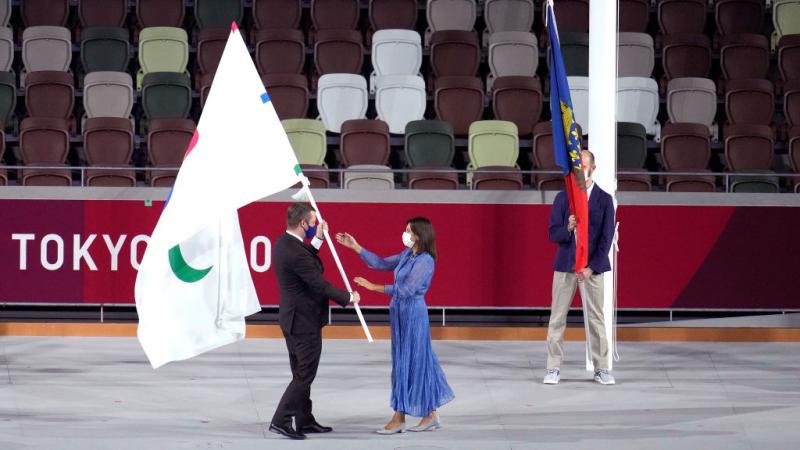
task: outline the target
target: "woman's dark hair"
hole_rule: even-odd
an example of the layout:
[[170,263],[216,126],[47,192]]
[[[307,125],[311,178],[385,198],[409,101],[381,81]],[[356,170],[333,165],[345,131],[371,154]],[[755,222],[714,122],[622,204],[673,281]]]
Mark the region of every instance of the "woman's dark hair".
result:
[[416,217],[406,221],[413,233],[417,238],[416,242],[418,253],[428,252],[435,261],[437,260],[437,255],[435,241],[435,234],[431,221],[424,217]]

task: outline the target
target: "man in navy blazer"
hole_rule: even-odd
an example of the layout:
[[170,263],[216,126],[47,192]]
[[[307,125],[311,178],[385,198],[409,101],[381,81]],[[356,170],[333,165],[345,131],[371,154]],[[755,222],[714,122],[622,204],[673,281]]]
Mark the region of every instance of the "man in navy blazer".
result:
[[548,353],[546,373],[544,379],[544,384],[558,384],[560,377],[560,368],[563,358],[563,344],[567,315],[577,287],[588,312],[589,336],[591,355],[595,370],[594,380],[602,384],[614,384],[615,380],[608,370],[608,359],[609,345],[605,329],[603,309],[604,278],[603,273],[612,270],[608,256],[613,241],[615,229],[615,211],[612,197],[593,182],[591,177],[596,167],[593,153],[583,149],[581,156],[585,171],[589,209],[588,266],[580,272],[575,272],[576,243],[575,239],[576,219],[570,210],[566,193],[562,191],[556,197],[553,204],[549,224],[549,240],[558,245],[554,266],[551,312],[548,331],[547,346]]

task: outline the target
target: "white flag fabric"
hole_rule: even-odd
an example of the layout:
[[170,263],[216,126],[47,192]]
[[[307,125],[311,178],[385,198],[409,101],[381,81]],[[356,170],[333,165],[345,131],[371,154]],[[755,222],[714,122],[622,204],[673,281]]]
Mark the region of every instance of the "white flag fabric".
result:
[[139,319],[138,338],[154,369],[170,361],[183,360],[243,338],[245,334],[245,317],[260,310],[244,249],[237,211],[240,207],[286,189],[298,182],[300,170],[296,157],[237,27],[233,25],[194,135],[190,144],[169,198],[150,239],[136,279],[135,296]]

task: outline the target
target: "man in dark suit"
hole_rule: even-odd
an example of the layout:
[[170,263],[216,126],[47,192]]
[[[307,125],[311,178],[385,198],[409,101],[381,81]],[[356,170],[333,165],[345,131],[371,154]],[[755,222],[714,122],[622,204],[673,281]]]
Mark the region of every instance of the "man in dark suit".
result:
[[[323,220],[317,228],[316,214],[312,207],[303,203],[294,203],[287,210],[287,231],[275,242],[272,259],[280,293],[279,322],[286,341],[293,378],[282,397],[269,427],[270,431],[295,439],[306,439],[306,433],[320,433],[331,432],[332,428],[320,425],[313,416],[309,390],[317,372],[322,348],[321,330],[327,322],[328,301],[332,300],[344,307],[350,302],[358,303],[360,299],[358,292],[350,293],[334,287],[323,278],[323,266],[317,252],[324,242],[323,235],[328,226]],[[312,239],[311,244],[305,243],[305,239]]]
[[595,371],[594,380],[603,385],[615,384],[614,378],[608,371],[609,345],[604,324],[603,303],[604,286],[603,273],[612,270],[608,256],[613,241],[615,229],[615,211],[612,197],[593,182],[591,178],[596,166],[593,153],[583,149],[581,156],[585,172],[589,209],[588,266],[579,272],[575,273],[575,240],[576,218],[570,210],[566,193],[562,191],[557,195],[552,208],[549,226],[549,239],[558,245],[554,267],[552,302],[547,341],[547,371],[544,377],[544,384],[558,384],[560,377],[560,367],[563,357],[563,343],[567,315],[577,287],[588,312],[589,337],[591,355]]

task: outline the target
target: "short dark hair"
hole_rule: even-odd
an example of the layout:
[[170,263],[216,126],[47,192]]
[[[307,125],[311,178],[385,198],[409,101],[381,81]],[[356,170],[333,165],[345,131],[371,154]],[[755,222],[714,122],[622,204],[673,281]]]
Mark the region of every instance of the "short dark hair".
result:
[[408,220],[407,224],[410,226],[412,233],[418,237],[416,242],[418,254],[426,252],[436,261],[437,255],[434,230],[431,221],[424,217],[416,217]]
[[287,228],[295,228],[304,220],[308,220],[310,216],[310,213],[314,211],[314,210],[309,204],[297,202],[289,206],[287,213]]

